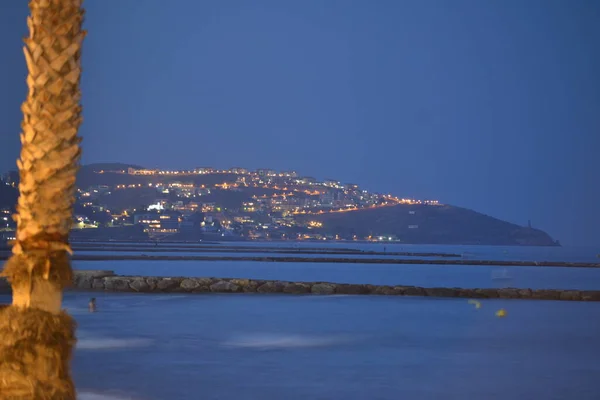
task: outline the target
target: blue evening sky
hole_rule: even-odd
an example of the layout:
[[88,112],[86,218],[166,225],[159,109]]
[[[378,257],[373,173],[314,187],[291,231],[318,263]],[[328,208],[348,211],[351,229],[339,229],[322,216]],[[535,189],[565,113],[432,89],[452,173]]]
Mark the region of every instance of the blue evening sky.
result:
[[[184,168],[199,166],[292,169],[306,175],[354,182],[372,190],[441,201],[470,208],[525,226],[528,220],[565,244],[600,244],[600,157],[600,0],[170,0],[87,0],[82,88],[85,121],[82,127],[84,163],[111,161],[135,163],[149,167]],[[0,1],[0,170],[13,169],[19,148],[20,105],[26,94],[22,39],[26,34],[27,0]]]

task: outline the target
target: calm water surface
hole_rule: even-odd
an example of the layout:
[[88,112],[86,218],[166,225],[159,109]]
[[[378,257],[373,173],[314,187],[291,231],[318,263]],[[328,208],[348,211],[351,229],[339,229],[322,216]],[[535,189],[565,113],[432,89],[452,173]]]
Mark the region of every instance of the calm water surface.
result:
[[[184,295],[97,294],[99,313],[88,314],[85,307],[90,294],[68,293],[64,304],[79,321],[79,340],[73,366],[77,385],[91,400],[94,393],[109,399],[463,399],[600,399],[600,364],[596,361],[600,350],[600,304],[542,301],[487,300],[479,310],[462,299],[438,299],[374,296]],[[508,310],[507,318],[497,318],[494,314],[500,307]]]
[[[479,310],[463,299],[446,299],[374,296],[311,296],[238,294],[185,295],[90,293],[71,293],[65,295],[65,307],[77,318],[79,340],[72,367],[81,400],[276,399],[370,400],[375,399],[564,399],[600,399],[600,362],[600,303],[509,300],[484,300]],[[511,279],[501,282],[490,279],[498,267],[300,263],[161,261],[74,262],[77,269],[112,269],[121,274],[176,276],[210,276],[432,286],[490,287],[507,286],[546,288],[600,289],[600,269],[506,267]],[[568,253],[560,249],[518,248],[524,253],[514,258],[595,262],[594,250]],[[466,257],[496,259],[513,256],[499,248],[466,250]],[[87,313],[87,302],[90,296],[97,297],[99,313]],[[440,251],[439,246],[411,249],[406,246],[391,251]],[[508,310],[505,319],[494,316],[499,308]],[[456,245],[445,250],[456,253]],[[0,296],[2,303],[10,299]]]

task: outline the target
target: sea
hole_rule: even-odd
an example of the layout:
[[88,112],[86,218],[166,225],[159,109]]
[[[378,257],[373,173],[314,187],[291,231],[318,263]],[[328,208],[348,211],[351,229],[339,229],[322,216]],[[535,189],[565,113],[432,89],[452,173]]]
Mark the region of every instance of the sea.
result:
[[[63,305],[78,321],[78,341],[72,366],[80,400],[270,399],[427,399],[600,399],[600,303],[493,299],[481,300],[479,307],[464,299],[381,296],[242,294],[155,294],[67,292]],[[479,266],[225,261],[135,261],[75,261],[74,269],[108,269],[120,274],[163,276],[204,276],[431,286],[480,287],[516,287],[600,290],[600,268],[504,267]],[[501,259],[505,260],[599,262],[600,249],[556,247],[415,246],[388,244],[385,251],[454,253],[471,260]],[[366,251],[382,251],[382,244],[317,244],[321,248],[347,248]],[[97,298],[98,312],[89,314],[86,304],[91,296]],[[182,255],[165,244],[164,254]],[[495,313],[502,308],[507,313],[502,318]],[[268,244],[282,249],[290,244]],[[0,296],[0,303],[11,300],[6,296]],[[262,247],[268,245],[248,243],[244,245]],[[302,243],[293,246],[318,247]]]

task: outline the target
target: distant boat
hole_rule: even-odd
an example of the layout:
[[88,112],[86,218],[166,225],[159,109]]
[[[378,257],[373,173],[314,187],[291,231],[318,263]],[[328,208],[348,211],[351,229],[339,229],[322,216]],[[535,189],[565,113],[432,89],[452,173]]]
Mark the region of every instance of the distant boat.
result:
[[496,281],[511,280],[513,276],[509,276],[508,269],[504,268],[504,269],[492,271],[492,280]]

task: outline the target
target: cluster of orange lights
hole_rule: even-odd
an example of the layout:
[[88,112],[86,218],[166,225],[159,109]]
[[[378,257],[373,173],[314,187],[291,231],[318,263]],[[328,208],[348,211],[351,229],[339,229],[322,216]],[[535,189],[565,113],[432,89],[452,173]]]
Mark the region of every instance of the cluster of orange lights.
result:
[[[143,186],[140,184],[132,184],[126,185],[122,184],[124,185],[117,185],[116,184],[115,189],[121,189],[134,188],[138,188]],[[152,185],[150,184],[149,184],[150,186]]]
[[[330,209],[319,209],[315,207],[311,209],[296,207],[294,211],[289,212],[294,215],[318,215],[332,213],[342,213],[356,211],[363,209],[369,209],[380,208],[402,204],[409,205],[442,205],[436,200],[421,200],[397,197],[390,194],[384,195],[373,195],[380,199],[379,204],[364,205],[360,206],[348,204],[343,207],[338,206]],[[255,195],[252,196],[253,199],[270,199],[282,198],[283,200],[301,193],[308,196],[319,196],[328,193],[327,189],[315,190],[311,190],[301,185],[295,187],[287,185],[263,183],[263,181],[256,183],[235,182],[237,183],[226,182],[215,184],[212,186],[224,190],[232,189],[240,187],[250,187],[261,188],[278,191],[278,193]],[[176,175],[197,174],[220,173],[230,173],[254,176],[259,176],[257,173],[235,168],[231,170],[214,170],[207,168],[191,171],[172,171],[144,170],[134,171],[141,174],[151,171],[161,175]],[[147,184],[122,184],[116,185],[115,189],[141,188]],[[196,185],[189,183],[172,183],[167,186],[185,189],[192,188]],[[217,207],[202,207],[203,210],[208,211]],[[161,185],[154,183],[147,183],[149,187]],[[255,207],[247,207],[245,211],[255,210]],[[275,174],[267,176],[288,176],[281,174]],[[198,185],[198,187],[204,189],[206,185]],[[98,171],[98,173],[110,172],[108,171]],[[344,193],[349,194],[345,190]]]
[[334,209],[328,210],[321,210],[315,211],[305,210],[295,211],[291,213],[297,215],[299,214],[306,215],[304,214],[313,215],[318,215],[330,213],[338,213],[356,211],[361,209],[374,208],[379,208],[389,206],[388,202],[383,204],[379,205],[374,204],[368,207],[360,207],[354,206],[343,208]]

